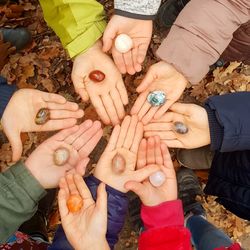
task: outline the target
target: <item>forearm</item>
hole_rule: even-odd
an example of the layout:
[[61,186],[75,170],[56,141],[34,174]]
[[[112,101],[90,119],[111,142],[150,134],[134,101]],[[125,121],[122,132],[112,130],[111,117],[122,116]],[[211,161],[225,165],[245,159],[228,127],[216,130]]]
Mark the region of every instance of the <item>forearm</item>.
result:
[[16,85],[8,85],[6,79],[0,76],[0,119],[1,121],[2,116],[7,105],[12,96],[17,89]]
[[31,174],[21,162],[18,162],[0,175],[0,211],[1,209],[0,218],[0,242],[3,243],[14,233],[23,222],[29,219],[33,216],[37,209],[37,204],[40,199],[45,196],[46,192],[43,188],[38,182]]
[[115,14],[123,16],[137,19],[148,20],[152,20],[154,19],[156,15],[161,2],[161,0],[115,0],[114,2]]
[[157,54],[161,59],[171,64],[189,80],[193,84],[198,83],[206,74],[209,70],[209,66],[216,62],[222,53],[226,48],[232,39],[233,34],[241,25],[249,20],[249,11],[250,5],[249,1],[227,0],[215,0],[211,1],[203,0],[191,0],[179,15],[176,20],[167,37],[158,49]]
[[86,51],[89,48],[101,37],[104,31],[106,25],[105,18],[105,14],[103,8],[101,4],[94,0],[87,0],[83,1],[75,0],[62,0],[54,1],[40,0],[41,5],[44,13],[44,17],[49,26],[52,28],[59,37],[64,47],[69,53],[70,57],[74,57],[79,54]]

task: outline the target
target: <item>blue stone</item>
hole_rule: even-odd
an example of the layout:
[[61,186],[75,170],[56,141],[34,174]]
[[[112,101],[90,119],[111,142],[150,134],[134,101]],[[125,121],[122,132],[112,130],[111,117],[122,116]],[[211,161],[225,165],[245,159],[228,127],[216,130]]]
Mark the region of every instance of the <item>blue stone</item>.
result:
[[150,92],[147,97],[147,101],[153,106],[159,106],[163,105],[166,101],[166,94],[162,91],[152,91],[154,92]]

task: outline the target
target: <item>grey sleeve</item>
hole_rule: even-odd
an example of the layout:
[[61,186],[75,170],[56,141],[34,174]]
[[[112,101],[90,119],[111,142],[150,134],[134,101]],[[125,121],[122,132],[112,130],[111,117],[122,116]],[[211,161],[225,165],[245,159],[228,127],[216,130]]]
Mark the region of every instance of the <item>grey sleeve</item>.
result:
[[155,17],[160,6],[161,2],[161,0],[114,0],[114,4],[115,12],[116,15],[119,15],[132,18],[146,20],[153,20]]

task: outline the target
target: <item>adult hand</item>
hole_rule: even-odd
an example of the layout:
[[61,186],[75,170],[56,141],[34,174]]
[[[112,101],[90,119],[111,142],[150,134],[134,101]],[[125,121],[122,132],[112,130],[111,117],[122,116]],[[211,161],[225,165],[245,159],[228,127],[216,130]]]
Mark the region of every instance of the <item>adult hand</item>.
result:
[[[101,123],[98,121],[92,122],[91,120],[87,120],[80,125],[79,126],[75,125],[75,126],[61,131],[45,141],[35,149],[33,153],[26,160],[25,164],[32,174],[40,183],[45,189],[49,188],[53,188],[57,186],[61,177],[65,176],[66,173],[70,171],[73,172],[77,172],[82,175],[85,173],[85,168],[89,160],[88,156],[94,148],[100,139],[102,135]],[[54,162],[54,152],[59,148],[65,148],[69,150],[69,159],[65,164],[61,166],[57,166]]]
[[[89,97],[98,114],[104,123],[108,124],[112,123],[114,125],[119,124],[120,120],[125,116],[124,105],[128,104],[128,99],[127,92],[120,74],[111,58],[103,52],[101,46],[103,45],[98,41],[95,45],[86,52],[80,55],[75,58],[72,73],[72,80],[74,84],[76,92],[80,95],[83,101],[87,101]],[[92,81],[89,77],[89,73],[95,70],[99,70],[105,74],[105,78],[102,82],[96,83]]]
[[[142,69],[141,65],[144,61],[151,38],[152,34],[152,20],[142,20],[125,17],[117,15],[114,15],[109,22],[104,32],[103,37],[103,51],[106,52],[112,48],[112,53],[114,61],[120,72],[124,74],[127,72],[132,75],[138,72]],[[114,45],[114,39],[120,34],[127,34],[133,41],[133,49],[125,53],[121,53],[117,51]]]
[[[107,146],[99,161],[98,162],[93,175],[106,184],[124,193],[128,191],[124,187],[125,183],[130,180],[142,181],[158,169],[157,166],[151,166],[153,167],[137,170],[135,171],[137,155],[138,148],[143,134],[143,127],[142,123],[138,122],[137,116],[126,116],[122,123],[121,128],[119,125],[115,126]],[[126,163],[125,169],[121,174],[115,173],[112,169],[112,160],[117,153],[121,155],[125,159]]]
[[[49,131],[62,129],[70,127],[77,123],[77,119],[83,117],[84,113],[78,106],[76,103],[68,102],[64,97],[57,94],[53,94],[37,90],[29,89],[21,89],[16,92],[12,97],[9,102],[6,108],[2,117],[1,122],[3,129],[11,144],[13,153],[12,160],[16,161],[20,159],[22,152],[22,142],[20,136],[21,132],[30,132]],[[50,112],[50,120],[42,125],[38,125],[34,122],[38,111],[42,108],[48,108]]]
[[[88,250],[90,249],[101,250],[110,249],[106,240],[107,222],[107,194],[103,183],[100,184],[97,190],[97,199],[95,203],[88,188],[80,175],[74,175],[70,174],[60,180],[60,190],[58,196],[59,211],[60,213],[62,225],[68,240],[74,249],[79,250]],[[66,202],[71,194],[76,194],[81,196],[83,200],[83,206],[79,212],[72,213],[68,210]]]
[[[146,137],[157,135],[165,142],[168,147],[179,148],[185,148],[189,149],[201,147],[210,144],[210,135],[208,119],[207,113],[205,109],[195,104],[190,104],[176,103],[169,109],[173,112],[168,112],[163,115],[160,119],[153,120],[148,124],[144,127],[145,132],[144,135]],[[187,126],[188,130],[187,134],[181,134],[176,132],[174,128],[174,122],[181,122]]]
[[167,146],[163,143],[161,143],[159,137],[151,137],[147,139],[149,140],[144,139],[142,140],[139,148],[137,164],[137,169],[146,169],[153,164],[160,165],[160,170],[165,174],[166,178],[165,182],[161,186],[157,187],[152,186],[148,179],[147,179],[141,183],[133,181],[130,181],[125,184],[126,188],[136,193],[140,198],[143,204],[147,206],[155,206],[167,201],[177,200],[177,183],[176,176],[172,161]]
[[[177,71],[174,67],[163,61],[155,64],[151,66],[145,77],[141,83],[138,87],[137,90],[140,94],[131,110],[131,114],[137,114],[139,118],[143,123],[143,124],[147,124],[153,117],[156,119],[162,116],[174,102],[176,102],[182,94],[187,84],[187,81],[184,76]],[[150,103],[147,101],[147,97],[150,91],[160,90],[166,93],[166,103],[160,107],[151,107]]]

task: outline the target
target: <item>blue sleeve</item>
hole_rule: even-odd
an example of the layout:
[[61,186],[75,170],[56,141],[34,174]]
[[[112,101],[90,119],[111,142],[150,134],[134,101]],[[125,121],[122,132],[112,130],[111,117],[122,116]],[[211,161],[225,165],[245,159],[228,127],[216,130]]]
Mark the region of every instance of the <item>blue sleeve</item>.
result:
[[208,113],[209,125],[210,129],[211,145],[212,150],[218,150],[221,152],[225,152],[245,150],[249,150],[250,148],[250,92],[240,92],[236,93],[210,97],[205,104],[205,108]]
[[14,85],[8,85],[6,79],[0,76],[0,120],[8,103],[14,93],[17,89],[18,88]]
[[[128,200],[127,195],[123,193],[114,189],[106,184],[106,189],[108,196],[108,222],[106,238],[111,249],[114,249],[114,245],[118,242],[118,235],[122,229],[125,219],[128,207]],[[66,236],[61,225],[57,229],[52,245],[47,249],[52,250],[73,250],[73,249],[67,240]],[[91,193],[94,200],[96,200],[97,188],[101,182],[96,178],[92,174],[84,179]]]

